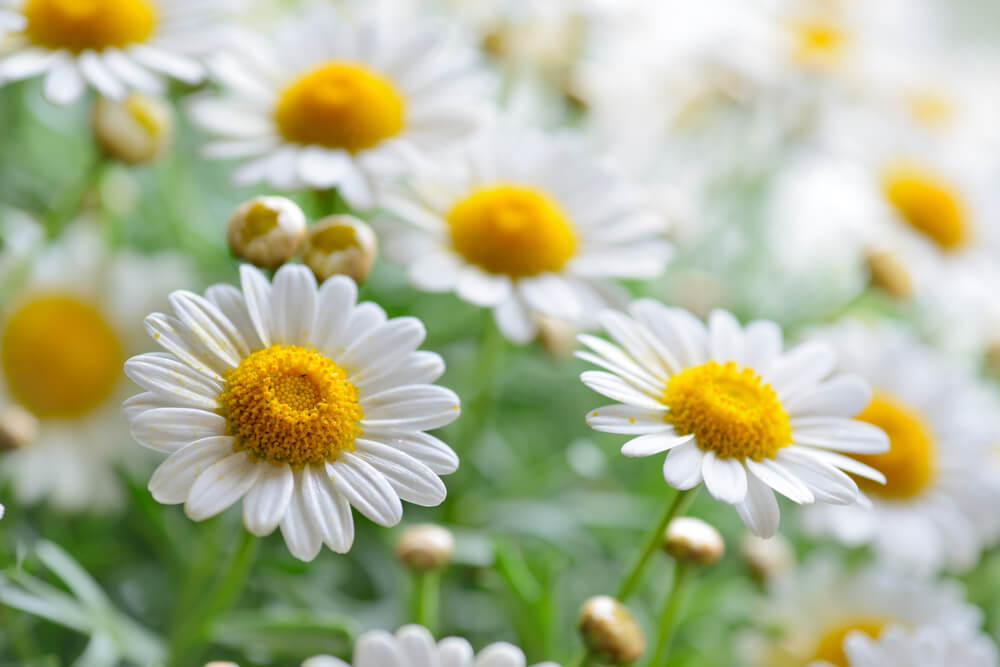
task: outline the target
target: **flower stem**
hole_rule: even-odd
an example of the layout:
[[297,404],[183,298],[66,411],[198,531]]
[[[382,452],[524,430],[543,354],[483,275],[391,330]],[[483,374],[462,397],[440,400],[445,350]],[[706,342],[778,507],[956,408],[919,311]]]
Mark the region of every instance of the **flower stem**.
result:
[[653,553],[661,543],[664,531],[669,522],[675,517],[683,514],[691,503],[698,487],[694,489],[680,490],[666,507],[664,511],[647,537],[642,549],[620,585],[617,595],[618,599],[623,602],[633,593],[640,582],[644,569]]
[[675,572],[670,591],[667,597],[663,611],[660,617],[656,649],[649,667],[659,667],[664,664],[669,654],[669,647],[677,625],[677,620],[691,576],[694,570],[692,564],[681,561],[677,561]]
[[590,667],[596,664],[596,657],[594,653],[589,650],[587,650],[583,655],[581,659],[578,664],[578,667]]
[[440,582],[440,572],[435,571],[413,574],[413,592],[411,602],[411,618],[414,623],[426,627],[432,634],[436,632],[439,614]]

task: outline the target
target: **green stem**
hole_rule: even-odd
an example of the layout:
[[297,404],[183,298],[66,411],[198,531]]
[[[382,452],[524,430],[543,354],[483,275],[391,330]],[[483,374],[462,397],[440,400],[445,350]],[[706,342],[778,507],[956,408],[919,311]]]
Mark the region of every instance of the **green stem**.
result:
[[587,650],[583,655],[581,659],[578,664],[578,667],[590,667],[596,664],[596,657],[593,652]]
[[633,593],[640,582],[644,569],[653,553],[662,542],[664,532],[669,522],[674,518],[683,514],[693,499],[697,488],[693,489],[682,490],[678,492],[667,506],[655,525],[648,535],[642,549],[620,585],[617,595],[618,599],[623,602]]
[[678,616],[694,569],[690,563],[678,561],[675,568],[675,573],[667,599],[659,622],[657,644],[653,658],[649,663],[650,667],[662,667],[669,654],[669,647],[677,625]]
[[98,190],[107,165],[107,158],[99,150],[83,177],[76,187],[68,196],[64,196],[49,213],[44,220],[44,224],[48,238],[52,239],[57,238],[72,219],[80,213],[89,196],[94,192]]
[[421,573],[416,571],[413,576],[413,594],[411,602],[411,618],[414,623],[424,626],[434,634],[438,624],[440,588],[440,572],[435,571]]

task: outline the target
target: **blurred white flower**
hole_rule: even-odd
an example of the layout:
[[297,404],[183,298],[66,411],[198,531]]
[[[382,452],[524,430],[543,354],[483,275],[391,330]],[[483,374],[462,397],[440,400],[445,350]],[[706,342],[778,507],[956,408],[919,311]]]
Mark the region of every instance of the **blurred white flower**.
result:
[[314,560],[324,543],[335,552],[348,552],[355,538],[351,506],[380,525],[393,526],[402,519],[402,500],[425,506],[437,506],[447,494],[439,475],[456,471],[459,459],[447,445],[423,431],[447,425],[459,416],[459,399],[452,391],[430,384],[445,371],[439,355],[416,350],[426,335],[422,323],[411,316],[387,320],[383,309],[370,302],[356,304],[356,283],[338,275],[318,288],[311,272],[301,265],[287,264],[277,271],[272,285],[256,268],[242,267],[242,291],[228,285],[211,286],[204,297],[183,290],[169,296],[176,317],[157,312],[146,318],[146,329],[167,352],[142,354],[128,360],[124,371],[147,392],[127,400],[122,410],[136,441],[170,455],[153,474],[148,486],[157,502],[184,505],[186,514],[196,522],[216,515],[243,499],[243,523],[253,535],[268,535],[278,526],[292,555],[302,560]]
[[850,667],[950,667],[954,665],[965,667],[995,667],[998,663],[996,647],[987,635],[961,628],[927,626],[912,632],[896,625],[886,628],[877,640],[862,632],[851,633],[845,638],[844,649]]
[[628,315],[607,310],[600,316],[603,326],[618,346],[585,334],[579,338],[590,350],[576,355],[607,370],[583,372],[581,379],[589,388],[620,402],[592,410],[585,418],[594,430],[638,436],[623,445],[622,454],[640,458],[669,452],[663,465],[664,479],[676,489],[692,489],[703,482],[713,498],[734,506],[749,529],[760,537],[775,535],[780,520],[774,490],[798,503],[825,502],[850,505],[863,500],[856,484],[844,471],[883,482],[883,474],[837,451],[875,455],[888,449],[887,435],[874,426],[852,419],[869,401],[872,393],[865,381],[857,376],[838,376],[827,379],[837,363],[833,348],[815,341],[783,353],[782,332],[774,322],[756,321],[742,328],[730,312],[715,310],[706,325],[686,311],[646,299],[631,303]]

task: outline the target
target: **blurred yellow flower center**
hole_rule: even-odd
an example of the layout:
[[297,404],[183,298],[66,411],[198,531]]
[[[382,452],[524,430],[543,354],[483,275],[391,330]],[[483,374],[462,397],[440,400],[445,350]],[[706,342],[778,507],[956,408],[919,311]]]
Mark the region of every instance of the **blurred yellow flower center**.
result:
[[316,144],[332,149],[343,149],[353,153],[370,148],[400,132],[404,125],[405,104],[402,95],[389,80],[359,64],[343,62],[329,62],[310,71],[298,78],[281,93],[275,111],[275,119],[281,134],[287,141],[300,144]]
[[571,222],[555,201],[546,194],[530,187],[504,184],[477,190],[458,202],[447,215],[454,249],[468,261],[490,273],[507,275],[514,279],[560,270],[574,254],[577,242]]
[[810,662],[817,661],[824,661],[838,667],[849,667],[849,663],[843,647],[845,637],[852,632],[860,632],[877,639],[887,621],[872,617],[863,617],[836,626],[827,631],[820,639]]
[[51,294],[37,297],[14,310],[0,333],[0,359],[7,386],[13,398],[25,408],[40,418],[74,418],[88,413],[109,398],[121,374],[123,351],[118,337],[96,308],[74,296]]
[[909,94],[905,98],[905,102],[912,116],[920,123],[929,128],[939,128],[947,124],[954,118],[955,110],[950,100],[934,91],[923,91]]
[[341,451],[353,451],[354,441],[361,433],[360,422],[363,417],[358,390],[348,381],[344,370],[316,350],[292,345],[273,345],[248,355],[228,376],[219,400],[231,434],[237,438],[237,448],[248,452],[255,459],[300,466],[334,460]]
[[917,166],[899,165],[886,170],[882,183],[885,196],[906,223],[944,250],[954,250],[968,243],[969,232],[966,215],[958,195],[952,186],[933,172]]
[[25,33],[32,43],[51,49],[65,49],[78,53],[87,50],[101,51],[108,48],[125,46],[146,41],[152,35],[157,19],[154,5],[146,0],[27,0],[22,12],[27,22]]
[[789,419],[774,391],[750,368],[739,368],[733,361],[722,364],[712,361],[702,365],[689,368],[669,379],[662,400],[670,408],[665,418],[680,435],[694,434],[699,447],[722,458],[749,458],[759,461],[765,458],[773,458],[779,449],[791,443],[791,433]]
[[841,57],[848,37],[841,28],[831,23],[820,20],[807,20],[795,23],[791,26],[794,40],[793,53],[793,58],[796,63],[809,67],[828,67],[837,63]]
[[919,414],[889,395],[878,393],[857,419],[874,425],[886,432],[890,441],[890,450],[882,454],[867,455],[855,454],[854,458],[882,472],[886,477],[886,485],[860,478],[856,480],[860,488],[867,493],[891,499],[905,499],[918,494],[926,487],[933,474],[935,450],[932,432]]

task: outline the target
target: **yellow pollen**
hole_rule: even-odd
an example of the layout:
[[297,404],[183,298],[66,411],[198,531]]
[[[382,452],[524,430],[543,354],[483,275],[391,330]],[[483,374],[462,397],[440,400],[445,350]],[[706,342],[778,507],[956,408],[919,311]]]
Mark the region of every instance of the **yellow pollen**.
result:
[[791,443],[791,431],[788,416],[774,391],[750,368],[739,368],[733,361],[722,364],[713,361],[689,368],[669,379],[662,400],[670,409],[665,418],[680,435],[694,434],[698,446],[705,451],[713,451],[718,457],[760,460],[774,457],[777,451]]
[[557,202],[544,193],[531,187],[511,184],[500,184],[474,191],[456,204],[447,215],[454,249],[468,261],[490,273],[519,278],[560,270],[574,254],[577,242],[572,224]]
[[323,64],[300,76],[282,92],[275,109],[275,120],[282,136],[291,143],[320,145],[332,149],[344,149],[352,153],[373,147],[382,141],[396,135],[403,129],[405,106],[403,97],[391,81],[359,64],[333,61]]
[[889,168],[884,172],[882,184],[885,197],[893,206],[904,222],[936,244],[943,250],[955,250],[969,242],[969,231],[965,212],[958,195],[952,186],[935,173],[918,166],[900,164]]
[[21,306],[10,315],[0,335],[0,360],[6,383],[13,398],[25,408],[40,418],[73,418],[86,414],[104,402],[111,394],[121,374],[124,352],[117,336],[97,309],[73,296],[51,294],[39,296]]
[[791,24],[791,28],[794,36],[794,43],[793,60],[800,65],[808,67],[828,68],[838,63],[842,56],[847,40],[847,35],[837,26],[821,20],[807,20]]
[[353,451],[355,438],[361,434],[360,422],[363,417],[358,390],[348,381],[344,370],[316,350],[290,345],[273,345],[248,355],[227,377],[219,401],[231,434],[237,438],[237,449],[244,450],[254,458],[278,464],[287,463],[295,467],[335,460],[341,451]]
[[828,630],[820,639],[810,662],[824,661],[838,667],[850,667],[843,646],[844,640],[849,633],[857,631],[877,639],[887,621],[873,617],[862,617],[836,626]]
[[867,493],[890,499],[905,499],[917,495],[926,487],[933,475],[935,449],[932,433],[919,414],[889,395],[877,392],[873,399],[861,414],[855,418],[874,425],[886,432],[890,441],[890,450],[882,454],[872,455],[852,455],[858,460],[883,473],[887,477],[885,485],[861,478],[856,479],[860,488]]
[[63,49],[78,53],[88,50],[100,51],[113,47],[121,48],[132,44],[145,42],[153,33],[157,18],[154,6],[146,0],[28,0],[22,11],[27,23],[25,34],[33,44],[54,50]]

